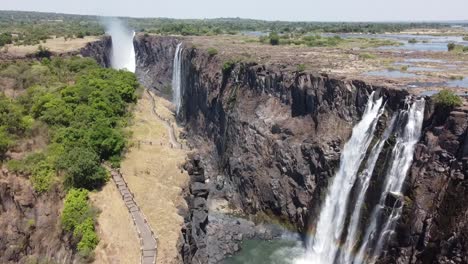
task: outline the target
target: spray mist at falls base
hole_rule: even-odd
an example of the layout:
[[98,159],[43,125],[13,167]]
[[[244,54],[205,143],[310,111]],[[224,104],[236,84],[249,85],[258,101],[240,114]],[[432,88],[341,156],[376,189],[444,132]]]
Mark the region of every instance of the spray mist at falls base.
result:
[[135,50],[134,48],[133,39],[135,35],[135,32],[129,28],[121,21],[117,19],[108,19],[104,21],[106,29],[106,33],[110,35],[112,40],[111,67],[115,69],[125,69],[131,72],[135,72],[136,66]]

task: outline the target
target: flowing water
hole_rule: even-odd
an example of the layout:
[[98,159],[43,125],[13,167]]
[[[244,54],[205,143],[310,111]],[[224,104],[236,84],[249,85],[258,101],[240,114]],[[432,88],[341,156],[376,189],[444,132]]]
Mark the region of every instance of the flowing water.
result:
[[181,54],[183,49],[182,47],[182,43],[179,43],[176,48],[173,64],[172,88],[173,94],[173,102],[176,107],[176,113],[178,114],[180,110],[181,106],[182,90],[181,75],[182,69],[182,65]]
[[[399,120],[407,123],[398,134],[391,158],[391,164],[386,174],[385,178],[384,187],[380,197],[379,203],[374,209],[370,217],[371,221],[364,235],[362,244],[353,263],[374,263],[381,252],[386,242],[393,233],[394,227],[402,212],[402,189],[405,178],[413,159],[413,152],[421,134],[425,103],[422,98],[409,105],[409,109],[400,112]],[[394,203],[391,208],[389,216],[385,216],[385,208],[389,206],[386,202],[389,195],[401,200]]]
[[[361,121],[353,129],[351,137],[345,145],[341,156],[339,168],[329,187],[316,224],[314,228],[315,232],[308,240],[306,252],[303,256],[294,260],[296,264],[308,263],[313,264],[347,264],[374,263],[381,254],[389,238],[393,235],[395,226],[401,214],[403,201],[402,189],[405,178],[413,159],[413,152],[421,134],[425,103],[423,99],[412,101],[408,98],[406,104],[408,108],[396,112],[389,121],[386,129],[381,136],[374,135],[377,122],[384,111],[383,98],[375,100],[373,93],[369,99]],[[362,224],[367,217],[362,216],[366,202],[366,197],[374,170],[385,145],[391,137],[395,143],[391,151],[387,167],[382,175],[378,175],[383,181],[379,200],[369,217],[368,223],[364,223],[365,230],[361,230]]]
[[135,72],[136,67],[136,63],[135,52],[133,41],[135,34],[135,32],[126,26],[119,20],[111,19],[113,20],[106,21],[107,34],[109,34],[112,38],[111,65],[112,68],[117,69],[125,69],[131,72]]
[[341,156],[339,169],[334,178],[330,186],[319,216],[315,235],[311,237],[307,243],[307,254],[297,263],[333,263],[337,252],[341,236],[345,223],[348,201],[350,193],[356,179],[360,165],[365,156],[374,134],[374,132],[378,119],[383,112],[382,106],[383,102],[382,98],[374,100],[374,93],[372,93],[369,99],[364,113],[362,119],[353,129],[351,137],[345,145]]

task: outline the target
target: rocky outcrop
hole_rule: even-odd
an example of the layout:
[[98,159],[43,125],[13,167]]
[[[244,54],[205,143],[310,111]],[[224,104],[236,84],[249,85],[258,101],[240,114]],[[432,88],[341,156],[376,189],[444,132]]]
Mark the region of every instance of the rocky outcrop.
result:
[[404,209],[404,214],[397,228],[397,234],[391,242],[388,251],[388,256],[382,259],[381,263],[468,263],[468,136],[467,132],[468,122],[468,106],[462,107],[450,111],[429,104],[423,136],[416,149],[414,161],[408,178]]
[[74,263],[75,257],[68,236],[62,234],[60,222],[60,216],[62,204],[62,196],[60,191],[56,190],[43,195],[37,195],[32,188],[30,182],[25,178],[9,173],[4,169],[0,174],[0,263],[40,263],[52,261],[59,263]]
[[94,41],[89,43],[83,48],[79,52],[79,54],[85,57],[90,57],[95,59],[98,63],[100,65],[107,68],[111,66],[111,56],[112,44],[112,40],[110,36],[103,36],[100,40]]

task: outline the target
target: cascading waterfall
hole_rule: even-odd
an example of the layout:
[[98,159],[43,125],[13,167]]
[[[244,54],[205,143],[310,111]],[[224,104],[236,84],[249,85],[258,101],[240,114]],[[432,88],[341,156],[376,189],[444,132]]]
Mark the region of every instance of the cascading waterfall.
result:
[[181,106],[182,94],[182,85],[181,81],[182,63],[181,54],[183,49],[182,47],[182,43],[179,43],[176,48],[173,64],[172,88],[173,94],[173,102],[176,107],[176,114],[178,114],[180,110]]
[[350,220],[348,227],[348,230],[345,242],[343,246],[343,250],[340,256],[340,263],[352,263],[352,257],[353,259],[352,251],[356,244],[356,239],[358,232],[359,223],[361,216],[361,211],[365,201],[365,196],[368,189],[372,174],[373,174],[376,163],[385,143],[388,139],[393,129],[396,118],[396,115],[394,115],[390,122],[390,125],[386,129],[381,139],[376,143],[372,149],[366,164],[365,169],[361,173],[359,180],[359,186],[357,191],[358,195]]
[[[314,236],[308,238],[306,255],[294,262],[298,264],[305,263],[325,264],[374,263],[381,253],[396,224],[402,212],[402,201],[396,202],[400,199],[403,185],[407,172],[412,163],[414,148],[421,134],[425,103],[423,99],[417,100],[412,103],[407,99],[408,109],[398,111],[390,120],[387,127],[383,133],[368,151],[373,139],[377,122],[384,111],[383,98],[374,100],[374,94],[371,94],[361,121],[353,129],[351,137],[344,147],[342,154],[339,168],[329,188],[316,225]],[[391,137],[396,138],[388,168],[385,175],[377,175],[384,179],[379,202],[372,212],[360,245],[359,244],[361,233],[360,227],[363,220],[362,214],[366,196],[374,170],[385,144]],[[395,203],[388,209],[384,210],[388,205],[387,198],[390,194],[396,199]],[[352,196],[354,204],[348,205]],[[390,211],[387,218],[383,213]],[[348,206],[351,206],[348,214]],[[357,248],[357,254],[353,254]],[[365,160],[365,164],[361,164]]]
[[336,253],[338,249],[338,245],[345,223],[348,199],[356,178],[360,165],[366,154],[368,148],[371,142],[378,119],[383,112],[382,105],[383,101],[382,97],[374,102],[374,93],[372,93],[369,99],[361,121],[353,128],[352,135],[348,142],[345,145],[341,157],[340,167],[333,180],[322,207],[318,223],[316,227],[316,235],[308,240],[308,251],[304,259],[299,261],[302,263],[333,263]]
[[106,22],[107,33],[112,36],[111,67],[115,69],[125,69],[131,72],[135,72],[136,68],[136,59],[134,46],[133,41],[135,34],[135,32],[127,27],[119,20],[112,19],[107,21]]
[[[391,164],[386,175],[383,191],[380,196],[379,203],[374,209],[371,215],[371,224],[369,225],[363,238],[363,242],[353,263],[375,263],[376,259],[380,254],[385,243],[392,234],[397,221],[401,215],[402,209],[402,203],[395,202],[391,209],[390,215],[381,223],[377,221],[382,218],[386,204],[387,195],[391,195],[401,199],[402,195],[401,192],[406,175],[413,159],[413,152],[421,134],[425,103],[424,99],[420,99],[411,104],[408,110],[401,111],[400,116],[400,120],[405,120],[407,124],[397,137],[396,143],[392,151]],[[375,246],[371,247],[372,242]]]

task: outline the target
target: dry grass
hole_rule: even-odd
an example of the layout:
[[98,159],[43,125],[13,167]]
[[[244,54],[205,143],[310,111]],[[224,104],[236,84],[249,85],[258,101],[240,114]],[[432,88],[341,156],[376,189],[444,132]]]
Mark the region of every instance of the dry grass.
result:
[[94,263],[99,264],[134,264],[139,262],[140,258],[140,246],[136,231],[128,211],[116,187],[113,182],[109,182],[101,191],[92,193],[90,195],[93,205],[97,207],[101,212],[98,218],[98,234],[100,238],[100,242],[95,251],[96,255]]
[[[121,171],[134,195],[135,199],[150,223],[158,238],[158,256],[157,263],[178,263],[177,258],[178,254],[176,245],[180,235],[180,230],[184,220],[178,213],[178,208],[186,206],[181,192],[188,182],[188,175],[181,172],[180,165],[185,161],[186,151],[178,149],[172,149],[169,145],[169,137],[165,126],[151,112],[151,102],[148,94],[145,92],[135,108],[133,124],[129,128],[132,133],[132,145],[129,149],[121,166]],[[166,117],[174,119],[173,115],[165,106],[170,104],[166,101],[157,97],[158,113]]]
[[63,37],[51,39],[46,40],[46,43],[42,43],[37,45],[19,46],[9,45],[7,47],[8,53],[9,53],[15,56],[25,56],[32,53],[37,52],[39,45],[49,49],[50,51],[60,53],[64,53],[74,51],[84,47],[88,43],[94,41],[98,39],[98,37],[92,36],[88,36],[81,39],[80,38],[65,40]]

